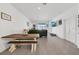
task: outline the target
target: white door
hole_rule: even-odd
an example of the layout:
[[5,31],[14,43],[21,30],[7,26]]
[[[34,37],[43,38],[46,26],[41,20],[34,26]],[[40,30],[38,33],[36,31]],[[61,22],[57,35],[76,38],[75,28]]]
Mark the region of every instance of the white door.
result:
[[65,38],[66,40],[70,39],[70,25],[69,20],[66,20],[65,18],[64,23],[64,32]]
[[76,38],[75,37],[75,22],[73,18],[67,18],[69,19],[65,19],[64,22],[64,31],[65,39],[74,43],[75,43]]

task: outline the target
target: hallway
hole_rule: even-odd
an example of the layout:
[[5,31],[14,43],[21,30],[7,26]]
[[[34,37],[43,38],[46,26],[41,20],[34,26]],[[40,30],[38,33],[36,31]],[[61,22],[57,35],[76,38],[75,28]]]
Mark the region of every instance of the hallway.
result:
[[55,36],[50,36],[50,34],[47,38],[43,37],[38,39],[39,40],[38,44],[37,51],[33,53],[30,52],[30,47],[28,46],[22,46],[21,48],[17,48],[16,51],[15,50],[12,54],[7,50],[2,53],[0,53],[0,55],[78,55],[79,53],[79,49],[77,48],[76,47],[74,44],[66,40],[62,39],[59,38]]

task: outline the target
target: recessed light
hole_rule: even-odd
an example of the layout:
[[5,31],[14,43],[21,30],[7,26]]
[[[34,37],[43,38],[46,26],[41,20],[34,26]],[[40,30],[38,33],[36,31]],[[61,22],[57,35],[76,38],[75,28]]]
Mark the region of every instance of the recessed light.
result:
[[38,7],[36,8],[39,10],[42,8]]
[[47,3],[43,3],[43,5],[47,5]]

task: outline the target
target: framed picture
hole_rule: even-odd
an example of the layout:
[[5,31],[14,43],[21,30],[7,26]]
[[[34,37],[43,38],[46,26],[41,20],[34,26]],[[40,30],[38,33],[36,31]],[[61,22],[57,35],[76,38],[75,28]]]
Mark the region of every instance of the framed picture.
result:
[[59,25],[63,24],[62,23],[62,20],[59,20]]
[[2,19],[6,20],[11,21],[11,16],[5,13],[1,12],[1,19]]
[[79,14],[78,16],[78,28],[79,26]]
[[79,19],[79,14],[78,17]]
[[29,22],[27,22],[27,26],[29,26]]
[[51,22],[51,27],[56,27],[57,25],[57,23],[55,22]]

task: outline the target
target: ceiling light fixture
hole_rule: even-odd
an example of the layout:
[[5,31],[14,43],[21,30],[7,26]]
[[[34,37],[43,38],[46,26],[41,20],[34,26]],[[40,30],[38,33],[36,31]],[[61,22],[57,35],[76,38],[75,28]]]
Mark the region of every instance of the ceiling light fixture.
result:
[[[46,7],[47,3],[42,3],[43,6]],[[37,7],[38,10],[42,9],[40,8],[42,7]]]
[[39,10],[42,8],[38,7],[36,8]]
[[42,3],[44,6],[48,4],[46,3]]
[[47,6],[47,3],[42,3],[44,8],[45,7]]

